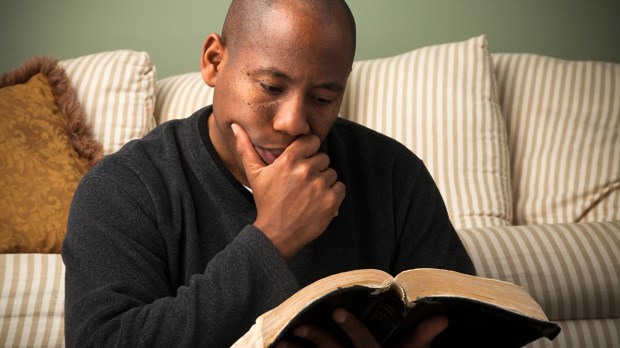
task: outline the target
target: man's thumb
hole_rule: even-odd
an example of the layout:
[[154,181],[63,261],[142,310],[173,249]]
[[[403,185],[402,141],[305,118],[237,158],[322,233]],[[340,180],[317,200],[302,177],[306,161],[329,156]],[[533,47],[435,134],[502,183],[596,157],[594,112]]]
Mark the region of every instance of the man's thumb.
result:
[[235,142],[237,154],[238,154],[249,182],[258,174],[258,172],[266,165],[255,149],[253,144],[244,129],[240,126],[234,123],[230,125],[235,137]]

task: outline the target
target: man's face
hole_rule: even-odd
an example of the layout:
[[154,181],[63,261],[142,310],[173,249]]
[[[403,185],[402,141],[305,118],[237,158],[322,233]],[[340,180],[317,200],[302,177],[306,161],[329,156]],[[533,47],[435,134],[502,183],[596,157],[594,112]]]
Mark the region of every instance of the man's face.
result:
[[302,135],[313,134],[323,140],[336,120],[341,104],[347,79],[351,69],[353,49],[350,37],[338,25],[331,23],[317,23],[316,19],[305,17],[297,8],[275,8],[264,22],[263,31],[256,34],[253,41],[244,40],[233,47],[226,47],[214,81],[214,113],[209,122],[209,133],[215,147],[227,166],[236,177],[245,179],[240,159],[235,150],[235,141],[230,125],[235,122],[245,129],[257,152],[266,164],[271,164],[289,144]]

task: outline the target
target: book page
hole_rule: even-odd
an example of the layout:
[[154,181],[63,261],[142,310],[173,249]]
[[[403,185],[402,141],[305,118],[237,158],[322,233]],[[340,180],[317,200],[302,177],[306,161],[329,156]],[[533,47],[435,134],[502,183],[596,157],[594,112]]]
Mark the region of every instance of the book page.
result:
[[[514,284],[498,280],[468,275],[447,270],[433,269],[416,269],[403,272],[396,277],[397,282],[405,289],[408,301],[412,302],[419,298],[430,297],[452,297],[465,298],[500,307],[507,310],[540,320],[547,321],[547,317],[538,304],[524,288]],[[408,305],[413,307],[413,302]]]
[[272,310],[265,313],[257,320],[257,326],[260,322],[261,329],[266,343],[273,342],[280,333],[294,318],[298,314],[302,312],[320,299],[346,288],[361,287],[375,289],[377,293],[388,291],[394,283],[394,278],[389,274],[380,270],[368,269],[362,269],[336,274],[319,280],[303,288],[280,305]]

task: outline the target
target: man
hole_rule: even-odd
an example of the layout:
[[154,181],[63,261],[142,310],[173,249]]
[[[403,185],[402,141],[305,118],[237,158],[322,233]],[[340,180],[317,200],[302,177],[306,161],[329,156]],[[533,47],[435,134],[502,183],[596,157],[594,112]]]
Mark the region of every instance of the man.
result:
[[[438,267],[473,273],[473,266],[449,221],[438,190],[420,160],[395,141],[337,117],[355,52],[355,27],[352,15],[343,0],[234,0],[231,5],[221,36],[212,33],[205,41],[200,65],[204,82],[215,88],[213,105],[183,120],[169,122],[105,159],[85,176],[75,194],[62,255],[66,266],[66,337],[68,346],[229,346],[247,331],[259,315],[279,304],[302,287],[329,274],[360,268],[379,268],[394,274],[413,267]],[[379,346],[367,329],[351,314],[340,308],[332,314],[351,342],[339,342],[319,327],[299,326],[295,334],[322,347],[349,345],[360,347]],[[426,321],[409,338],[410,347],[426,346],[447,324],[445,317]],[[293,346],[293,342],[280,342],[281,346]]]

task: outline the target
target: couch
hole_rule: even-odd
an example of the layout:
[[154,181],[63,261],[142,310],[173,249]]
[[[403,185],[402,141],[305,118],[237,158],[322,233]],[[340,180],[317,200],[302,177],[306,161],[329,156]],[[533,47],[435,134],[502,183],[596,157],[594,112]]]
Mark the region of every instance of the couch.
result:
[[[426,163],[444,198],[451,218],[471,257],[479,275],[517,283],[528,289],[552,321],[560,323],[563,332],[553,341],[542,339],[528,345],[532,347],[620,347],[620,64],[589,61],[570,61],[524,53],[490,53],[485,35],[464,41],[420,48],[397,56],[355,62],[340,115],[395,138],[410,148]],[[154,65],[145,52],[122,50],[81,57],[60,62],[70,79],[95,138],[101,143],[104,154],[111,154],[128,141],[142,136],[158,124],[188,115],[211,101],[212,90],[204,85],[197,71],[156,80]],[[63,346],[64,267],[58,250],[6,248],[0,256],[0,346]],[[12,236],[0,230],[0,243]]]

